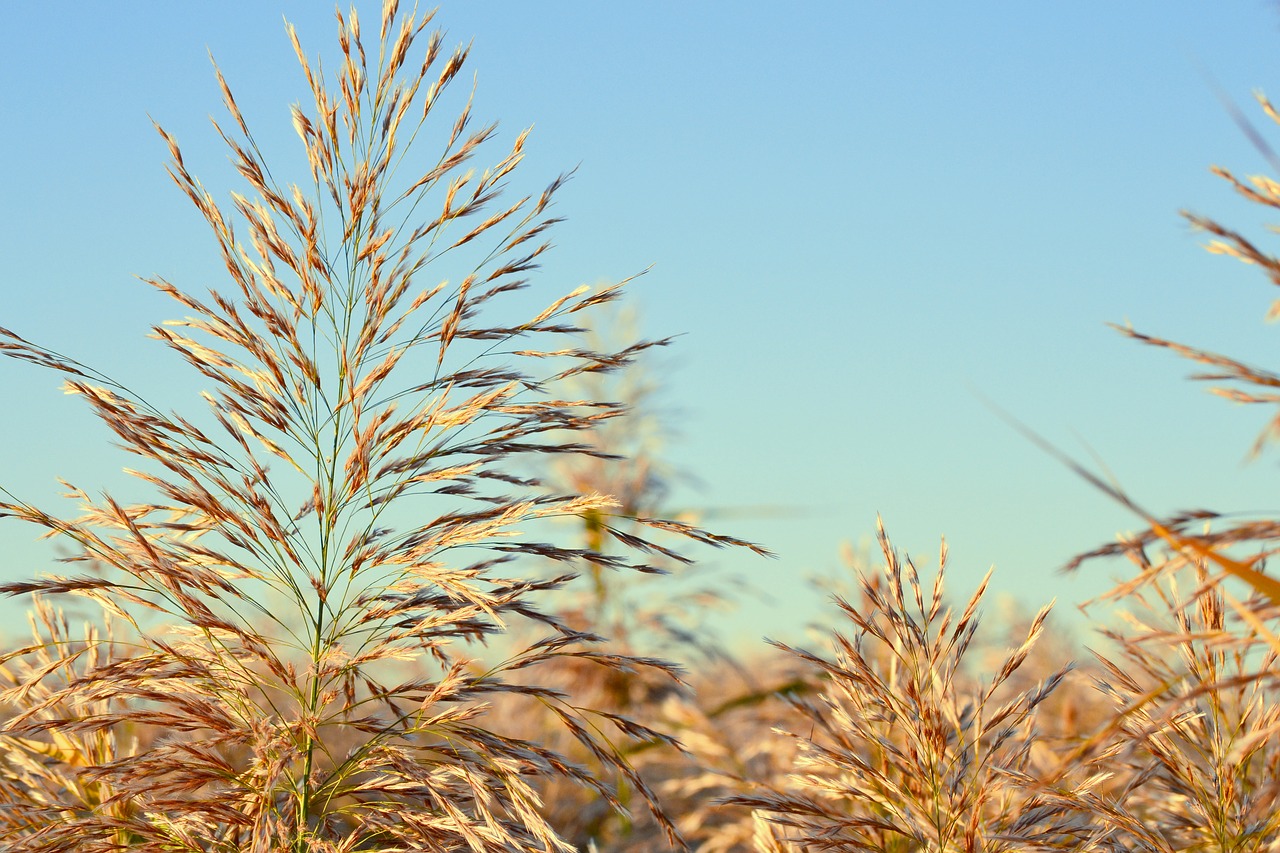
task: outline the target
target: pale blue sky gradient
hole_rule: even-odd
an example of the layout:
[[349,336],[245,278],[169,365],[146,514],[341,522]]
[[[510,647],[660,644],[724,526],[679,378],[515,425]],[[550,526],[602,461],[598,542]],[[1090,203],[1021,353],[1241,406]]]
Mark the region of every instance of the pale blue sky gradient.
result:
[[[438,13],[449,43],[473,40],[477,119],[499,119],[505,141],[534,125],[519,189],[538,189],[560,171],[580,167],[559,201],[558,247],[538,285],[547,296],[654,267],[632,290],[650,335],[687,333],[660,359],[678,434],[671,455],[703,482],[677,496],[688,506],[791,508],[785,517],[724,516],[707,524],[775,548],[779,562],[716,555],[713,560],[750,574],[769,597],[733,623],[741,632],[793,638],[812,611],[801,578],[837,567],[840,542],[866,540],[880,512],[895,542],[932,564],[942,533],[952,545],[954,588],[963,593],[994,563],[996,586],[1036,606],[1055,594],[1066,607],[1104,588],[1105,567],[1064,579],[1056,567],[1135,522],[1012,431],[980,401],[977,391],[1078,456],[1096,451],[1135,498],[1157,512],[1199,507],[1276,512],[1274,455],[1245,466],[1244,455],[1268,412],[1238,409],[1183,380],[1191,365],[1127,342],[1104,325],[1110,320],[1268,365],[1278,332],[1262,322],[1273,293],[1262,275],[1206,253],[1176,212],[1185,207],[1261,234],[1262,217],[1207,171],[1214,162],[1247,174],[1266,167],[1215,97],[1210,77],[1277,141],[1279,137],[1249,98],[1255,86],[1280,93],[1280,10],[1265,1],[846,3],[453,3]],[[236,185],[206,116],[222,114],[206,51],[213,51],[248,118],[278,150],[296,156],[287,106],[302,93],[281,17],[295,21],[308,52],[332,56],[337,43],[327,3],[259,1],[208,3],[12,3],[0,55],[3,95],[0,324],[101,368],[160,398],[190,380],[146,330],[181,312],[132,277],[158,274],[198,291],[219,282],[217,255],[196,214],[164,174],[165,151],[147,116],[176,134],[191,167],[221,199]],[[17,363],[1,364],[0,482],[34,501],[50,503],[60,474],[88,488],[119,483],[120,456],[78,400],[60,395],[58,378]],[[5,579],[46,569],[26,530],[0,524]],[[376,5],[362,4],[368,33],[375,35]]]

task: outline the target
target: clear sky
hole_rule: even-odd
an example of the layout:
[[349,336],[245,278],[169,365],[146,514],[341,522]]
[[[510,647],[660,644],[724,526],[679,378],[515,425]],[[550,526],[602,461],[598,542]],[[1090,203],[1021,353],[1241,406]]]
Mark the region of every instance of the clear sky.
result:
[[[880,512],[895,542],[932,564],[941,534],[952,544],[953,588],[964,592],[994,563],[996,587],[1035,605],[1055,595],[1067,607],[1104,588],[1106,567],[1065,578],[1055,572],[1064,561],[1136,523],[1024,440],[982,404],[985,396],[1079,457],[1096,452],[1137,500],[1158,513],[1187,508],[1275,512],[1274,456],[1245,465],[1245,453],[1269,413],[1238,408],[1185,381],[1191,365],[1121,339],[1108,320],[1268,365],[1277,332],[1262,319],[1274,294],[1259,273],[1205,252],[1177,212],[1187,207],[1262,236],[1262,217],[1207,171],[1215,162],[1249,175],[1267,168],[1215,96],[1212,80],[1277,142],[1280,134],[1251,102],[1253,88],[1280,90],[1280,8],[1261,0],[902,3],[836,0],[791,4],[649,2],[451,3],[438,12],[449,43],[471,41],[477,118],[500,120],[504,139],[534,125],[522,186],[538,189],[559,171],[580,167],[560,199],[557,249],[539,284],[547,295],[654,267],[632,290],[650,335],[685,334],[661,359],[665,405],[676,413],[672,458],[702,481],[677,497],[687,505],[720,508],[782,507],[786,513],[725,512],[707,525],[772,546],[782,559],[714,558],[751,575],[767,599],[743,612],[736,629],[787,637],[811,614],[801,579],[837,567],[841,541],[866,541]],[[294,20],[310,53],[335,50],[332,10],[325,2],[243,1],[201,4],[159,2],[10,4],[3,35],[0,324],[158,393],[190,380],[146,330],[179,312],[133,276],[159,274],[198,291],[218,282],[215,249],[190,206],[164,175],[165,151],[147,116],[177,135],[191,168],[221,197],[236,186],[206,116],[221,113],[207,52],[215,54],[250,121],[286,143],[300,79],[281,21]],[[0,482],[47,504],[61,475],[89,488],[116,483],[124,458],[53,374],[1,363]],[[27,530],[0,525],[6,579],[45,568]],[[372,34],[377,4],[361,5]]]

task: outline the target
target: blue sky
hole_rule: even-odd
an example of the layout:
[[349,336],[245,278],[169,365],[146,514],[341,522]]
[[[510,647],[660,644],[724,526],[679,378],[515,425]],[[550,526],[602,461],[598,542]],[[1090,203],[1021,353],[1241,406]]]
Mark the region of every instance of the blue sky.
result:
[[[1158,513],[1193,507],[1274,513],[1274,456],[1243,462],[1267,412],[1235,408],[1183,379],[1191,365],[1124,340],[1104,324],[1130,320],[1138,329],[1267,364],[1277,332],[1262,319],[1274,295],[1257,272],[1205,252],[1177,212],[1189,208],[1261,235],[1264,218],[1207,171],[1215,162],[1247,175],[1267,168],[1215,97],[1211,78],[1277,141],[1249,93],[1280,83],[1280,8],[1264,1],[882,4],[850,0],[781,6],[761,3],[453,3],[438,12],[449,42],[471,41],[477,118],[500,120],[504,140],[534,126],[522,180],[535,189],[563,170],[579,167],[560,200],[556,251],[540,280],[543,294],[652,269],[632,289],[649,335],[684,334],[658,362],[675,429],[671,458],[701,481],[676,497],[686,505],[720,508],[786,507],[785,515],[725,514],[707,524],[775,548],[780,561],[716,555],[715,562],[750,575],[767,596],[733,622],[734,631],[788,637],[812,614],[802,578],[837,568],[840,542],[867,540],[879,511],[896,543],[931,564],[943,533],[952,545],[952,588],[964,593],[994,563],[996,588],[1036,605],[1056,595],[1065,608],[1103,589],[1107,567],[1064,579],[1056,568],[1135,523],[1019,436],[981,402],[985,396],[1077,456],[1096,452],[1137,500]],[[162,168],[166,154],[148,115],[176,134],[193,169],[221,197],[235,186],[207,119],[220,105],[206,52],[213,51],[246,114],[290,156],[288,106],[301,92],[281,16],[294,21],[311,54],[336,47],[327,3],[19,3],[6,11],[0,224],[0,324],[159,393],[187,380],[146,330],[178,312],[133,277],[158,274],[199,291],[218,280],[213,244]],[[52,501],[60,475],[87,487],[120,482],[106,435],[51,376],[15,363],[0,366],[8,406],[0,425],[0,481],[34,501]],[[5,577],[23,577],[45,568],[27,530],[0,527]],[[370,33],[378,9],[362,4]]]

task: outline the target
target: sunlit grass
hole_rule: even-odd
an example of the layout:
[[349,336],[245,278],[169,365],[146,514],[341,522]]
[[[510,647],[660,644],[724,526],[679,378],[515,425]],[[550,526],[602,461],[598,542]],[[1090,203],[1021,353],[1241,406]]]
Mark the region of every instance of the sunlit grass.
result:
[[[1098,627],[1106,648],[1077,661],[1046,608],[981,634],[987,579],[952,603],[945,544],[933,572],[923,571],[880,530],[876,559],[854,559],[811,643],[725,650],[700,620],[707,607],[732,601],[730,582],[714,573],[672,583],[669,574],[694,572],[689,546],[764,548],[698,527],[696,511],[668,507],[669,470],[660,461],[642,356],[667,340],[606,341],[593,308],[615,301],[623,285],[557,291],[524,316],[510,295],[534,288],[560,182],[511,199],[528,134],[490,157],[498,131],[474,125],[469,98],[438,128],[434,122],[463,71],[467,49],[447,50],[425,17],[385,3],[369,51],[356,12],[338,16],[339,48],[321,64],[288,32],[312,100],[291,110],[310,183],[280,186],[220,72],[227,120],[216,126],[246,187],[221,206],[190,170],[177,141],[164,131],[172,178],[210,228],[228,277],[208,296],[153,278],[187,315],[155,327],[153,336],[196,371],[195,398],[158,404],[73,358],[0,327],[0,353],[55,371],[113,432],[146,499],[131,503],[68,484],[81,515],[64,519],[0,489],[0,517],[26,522],[70,549],[66,573],[0,585],[5,594],[30,597],[32,641],[0,655],[0,847],[16,851],[628,851],[690,848],[704,853],[844,851],[1264,851],[1280,846],[1279,582],[1266,571],[1280,522],[1196,512],[1159,519],[1118,487],[1021,429],[1145,525],[1142,531],[1079,557],[1126,556],[1135,570],[1111,592],[1121,618]],[[1280,374],[1123,327],[1122,334],[1205,364],[1219,394],[1243,404],[1280,404]],[[1254,264],[1280,285],[1280,260],[1235,230],[1195,215],[1192,223],[1215,236],[1209,250]],[[1250,201],[1280,210],[1280,183],[1218,172]],[[73,628],[61,604],[92,604],[98,618]],[[1280,432],[1275,415],[1254,450]]]

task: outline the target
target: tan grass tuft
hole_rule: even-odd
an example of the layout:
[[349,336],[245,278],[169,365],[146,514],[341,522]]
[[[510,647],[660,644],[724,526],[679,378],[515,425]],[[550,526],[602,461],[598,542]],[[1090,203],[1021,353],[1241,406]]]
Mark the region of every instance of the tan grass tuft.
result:
[[758,793],[728,798],[727,804],[752,808],[775,828],[770,835],[758,836],[757,849],[913,851],[917,850],[1075,849],[1093,834],[1086,818],[1039,788],[1032,752],[1037,740],[1035,713],[1067,673],[1059,669],[1042,682],[1011,694],[1006,689],[1043,630],[1048,607],[1035,616],[1025,638],[984,683],[971,681],[963,665],[975,635],[985,579],[958,617],[943,605],[942,581],[946,568],[945,545],[931,593],[925,597],[914,563],[897,555],[881,527],[882,571],[860,573],[861,603],[856,606],[840,598],[836,603],[854,631],[832,633],[832,658],[783,645],[778,648],[821,673],[824,683],[815,697],[794,696],[792,719],[777,735],[794,740],[798,753],[797,769],[785,782],[765,784]]

